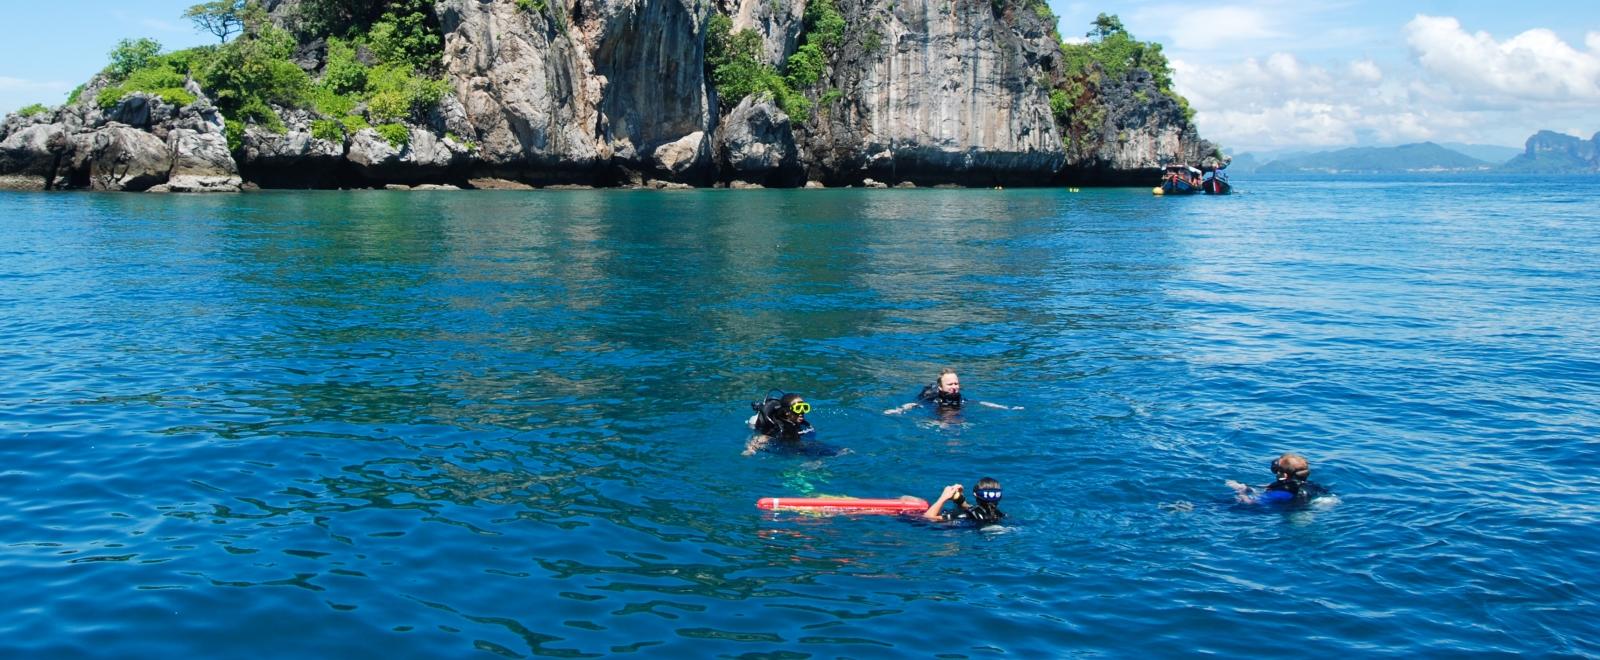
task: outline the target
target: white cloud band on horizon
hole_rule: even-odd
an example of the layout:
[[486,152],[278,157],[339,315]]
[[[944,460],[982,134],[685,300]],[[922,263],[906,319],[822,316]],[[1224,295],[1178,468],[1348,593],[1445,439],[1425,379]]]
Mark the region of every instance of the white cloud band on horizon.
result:
[[1312,65],[1287,52],[1228,62],[1173,57],[1176,90],[1190,100],[1203,136],[1235,151],[1341,147],[1426,141],[1455,141],[1510,145],[1521,143],[1536,130],[1547,128],[1584,136],[1600,127],[1592,103],[1600,98],[1600,32],[1586,34],[1587,52],[1574,49],[1549,30],[1530,30],[1499,43],[1486,33],[1468,34],[1456,19],[1418,15],[1403,27],[1413,59],[1382,64],[1367,58]]
[[1593,102],[1600,99],[1600,35],[1589,33],[1586,39],[1587,53],[1571,47],[1552,31],[1545,29],[1529,30],[1500,43],[1486,32],[1467,33],[1456,18],[1418,15],[1405,26],[1407,42],[1420,66],[1463,93],[1520,100]]

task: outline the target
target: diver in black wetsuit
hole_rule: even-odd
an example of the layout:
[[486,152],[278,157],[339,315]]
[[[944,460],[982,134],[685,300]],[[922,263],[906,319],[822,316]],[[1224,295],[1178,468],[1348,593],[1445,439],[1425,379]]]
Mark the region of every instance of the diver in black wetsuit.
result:
[[1285,453],[1271,463],[1271,469],[1276,476],[1275,481],[1258,489],[1229,479],[1226,484],[1235,491],[1237,502],[1249,504],[1304,504],[1315,498],[1333,494],[1328,489],[1309,480],[1310,471],[1308,459],[1294,453]]
[[762,402],[754,402],[750,405],[756,414],[748,421],[756,433],[747,443],[744,455],[751,455],[768,445],[772,439],[796,441],[815,432],[812,426],[804,417],[813,409],[800,395],[777,392],[778,397],[770,393]]
[[[927,519],[944,522],[965,522],[980,526],[995,524],[1001,521],[1005,516],[998,506],[1002,496],[1001,484],[993,478],[985,477],[977,482],[973,491],[977,504],[973,505],[966,502],[960,484],[948,485],[937,500],[922,516]],[[945,512],[944,507],[947,502],[954,502],[957,506],[955,511]]]
[[[898,415],[920,405],[929,405],[941,413],[953,413],[959,411],[964,404],[959,376],[953,368],[944,368],[934,382],[924,387],[918,395],[916,401],[883,411],[887,414]],[[1000,409],[1021,410],[1021,407],[1014,407],[983,401],[976,401],[978,405]]]
[[959,408],[963,404],[959,378],[954,369],[947,368],[942,370],[937,380],[924,388],[917,397],[919,403],[929,404],[942,408]]

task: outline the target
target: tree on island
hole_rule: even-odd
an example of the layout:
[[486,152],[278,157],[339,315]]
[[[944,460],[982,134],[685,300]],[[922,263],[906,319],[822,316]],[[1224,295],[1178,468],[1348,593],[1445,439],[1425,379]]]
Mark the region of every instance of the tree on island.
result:
[[1085,36],[1091,38],[1103,40],[1114,35],[1128,35],[1127,31],[1117,15],[1100,13],[1092,23],[1093,27]]
[[182,15],[193,22],[198,30],[211,33],[219,38],[222,43],[226,43],[229,36],[241,32],[244,28],[244,15],[246,7],[246,0],[217,0],[192,6]]

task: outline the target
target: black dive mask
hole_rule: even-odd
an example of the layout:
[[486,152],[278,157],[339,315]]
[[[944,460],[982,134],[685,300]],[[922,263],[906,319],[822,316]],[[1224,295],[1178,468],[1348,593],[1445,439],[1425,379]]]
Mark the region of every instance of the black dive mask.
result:
[[1002,490],[998,488],[983,488],[974,490],[974,497],[979,503],[990,504],[998,504],[1002,498]]
[[1271,469],[1275,474],[1284,476],[1288,481],[1295,482],[1303,482],[1309,479],[1309,468],[1304,468],[1292,471],[1280,466],[1278,459],[1271,462]]

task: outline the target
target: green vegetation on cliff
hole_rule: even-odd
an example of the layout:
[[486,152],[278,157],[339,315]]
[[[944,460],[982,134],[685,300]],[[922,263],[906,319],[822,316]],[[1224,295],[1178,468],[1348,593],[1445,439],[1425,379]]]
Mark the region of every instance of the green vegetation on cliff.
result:
[[404,144],[410,135],[398,122],[417,119],[448,93],[448,84],[436,76],[442,51],[442,38],[428,0],[403,0],[391,3],[343,0],[308,0],[301,7],[299,35],[326,39],[327,49],[319,80],[295,62],[297,35],[274,25],[257,2],[222,1],[193,6],[185,15],[202,27],[219,26],[212,31],[225,39],[236,22],[239,36],[222,44],[162,53],[160,43],[147,39],[122,41],[110,55],[110,63],[104,72],[109,85],[98,94],[97,103],[108,111],[131,93],[145,92],[179,107],[194,102],[196,97],[185,88],[192,78],[228,119],[230,142],[236,149],[245,124],[256,124],[280,132],[286,128],[274,107],[311,110],[322,117],[311,126],[315,137],[336,142],[377,122],[387,125],[380,130],[391,143]]
[[782,73],[764,61],[761,35],[753,30],[732,31],[732,19],[722,14],[713,14],[708,21],[706,31],[706,66],[724,111],[753,94],[767,94],[797,123],[805,123],[810,117],[812,102],[806,93],[821,82],[828,70],[830,59],[844,40],[846,21],[831,0],[812,0],[806,7],[800,45],[787,60]]
[[[1125,28],[1117,16],[1101,13],[1095,19],[1084,43],[1061,42],[1060,48],[1063,58],[1062,76],[1050,93],[1051,108],[1063,129],[1063,137],[1069,147],[1098,131],[1104,124],[1111,101],[1105,97],[1107,88],[1120,84],[1137,74],[1147,74],[1157,93],[1174,101],[1183,113],[1185,121],[1193,122],[1193,111],[1186,100],[1172,89],[1172,71],[1159,43],[1138,41]],[[1143,90],[1136,90],[1131,101],[1145,104],[1151,100]]]

